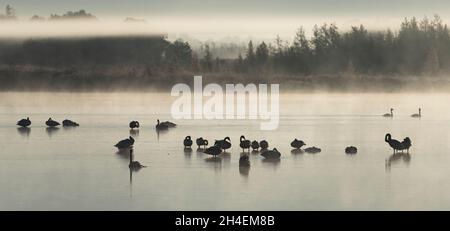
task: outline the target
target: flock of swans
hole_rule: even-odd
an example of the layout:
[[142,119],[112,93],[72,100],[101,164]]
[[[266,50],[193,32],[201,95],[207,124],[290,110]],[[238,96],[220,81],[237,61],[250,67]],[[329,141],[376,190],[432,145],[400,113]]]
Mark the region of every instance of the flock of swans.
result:
[[[240,167],[246,167],[250,166],[249,158],[248,154],[252,149],[252,153],[260,153],[261,156],[269,160],[280,160],[281,154],[275,147],[270,151],[268,141],[264,140],[258,141],[256,140],[250,141],[242,134],[239,141],[240,141],[239,145],[242,149],[244,154],[240,158],[239,163]],[[215,157],[223,153],[232,146],[230,137],[226,137],[221,140],[215,140],[214,145],[208,147],[209,143],[207,139],[200,137],[195,140],[199,151]],[[135,142],[134,138],[130,136],[129,138],[119,141],[117,144],[113,145],[120,150],[129,150],[130,161],[129,166],[130,169],[138,169],[146,166],[142,165],[138,161],[134,161],[133,154],[133,146]],[[392,139],[391,134],[385,134],[385,142],[392,148],[394,153],[406,151],[408,154],[412,143],[409,137],[404,138],[403,141]],[[296,138],[290,143],[290,145],[296,153],[304,152],[313,154],[322,152],[320,148],[314,146],[303,149],[300,149],[307,144],[303,141]],[[157,131],[162,130],[167,130],[171,128],[175,128],[177,124],[168,121],[162,122],[158,118],[155,128]],[[24,128],[31,126],[31,119],[28,117],[17,122],[17,125]],[[191,136],[186,136],[183,142],[184,149],[191,149],[193,142]],[[80,125],[72,120],[65,119],[61,125],[65,127],[76,127]],[[50,117],[45,123],[50,128],[60,126],[61,124]],[[353,146],[345,147],[345,153],[350,154],[355,154],[358,152],[357,148]],[[139,129],[140,125],[138,121],[131,121],[129,124],[130,130]],[[385,117],[394,118],[393,109],[392,107],[389,112],[381,116]],[[421,109],[420,107],[417,114],[412,114],[411,117],[416,118],[421,118]]]

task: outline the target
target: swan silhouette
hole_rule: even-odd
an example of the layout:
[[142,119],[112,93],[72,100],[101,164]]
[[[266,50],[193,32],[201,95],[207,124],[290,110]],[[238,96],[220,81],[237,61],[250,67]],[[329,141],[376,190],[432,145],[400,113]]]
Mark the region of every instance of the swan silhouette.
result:
[[391,117],[392,118],[393,117],[393,113],[394,109],[392,107],[390,110],[390,113],[387,113],[382,116],[385,117]]
[[226,137],[222,140],[216,140],[214,145],[219,147],[224,150],[226,150],[230,148],[231,148],[231,141],[229,137]]
[[245,155],[244,155],[240,157],[239,162],[239,167],[250,167],[250,165],[249,156]]
[[295,138],[291,143],[291,147],[292,147],[296,149],[300,149],[302,146],[307,145],[301,140],[299,140]]
[[133,161],[133,149],[130,149],[130,153],[129,156],[130,154],[129,159],[130,157],[129,167],[130,169],[134,169],[136,170],[147,166],[144,166],[137,161]]
[[[391,133],[390,135],[389,133],[384,137],[384,141],[389,144],[390,147],[394,150],[394,154],[398,151],[403,151],[403,149],[405,149],[403,145],[400,141],[392,139]],[[406,139],[406,144],[407,146],[408,142],[405,137],[404,143]],[[409,143],[409,144],[411,143],[411,139],[410,141],[408,137]],[[408,150],[409,148],[411,145],[409,145]]]
[[132,147],[135,141],[130,135],[129,139],[125,139],[120,141],[115,145],[113,145],[119,149],[124,149]]
[[168,121],[164,121],[166,122],[161,122],[161,124],[164,124],[162,125],[169,127],[167,128],[172,128],[178,126],[176,124]]
[[31,125],[31,122],[28,116],[26,119],[22,119],[19,121],[18,121],[16,125],[23,127],[27,127]]
[[129,127],[132,129],[139,128],[140,126],[139,122],[137,121],[132,121],[129,123]]
[[201,147],[199,146],[204,146],[205,149],[208,144],[208,140],[204,139],[201,137],[196,139],[196,143],[199,149]]
[[312,154],[318,153],[321,152],[321,149],[314,146],[312,147],[307,148],[306,147],[305,152]]
[[220,154],[222,153],[222,149],[218,146],[214,146],[207,148],[204,152],[205,154],[212,155],[215,157]]
[[259,145],[262,151],[263,150],[267,150],[269,146],[268,142],[265,140],[261,140],[263,141],[260,141]]
[[79,124],[71,120],[65,119],[62,123],[64,127],[75,127],[79,126]]
[[60,123],[56,121],[52,120],[52,118],[49,118],[46,122],[45,124],[49,127],[56,127],[60,125]]
[[189,147],[191,147],[193,143],[192,138],[191,140],[191,136],[186,136],[183,142],[184,146],[184,148]]
[[261,152],[261,156],[262,156],[266,159],[279,159],[281,157],[281,153],[275,148],[273,150],[269,150],[265,151],[262,153]]
[[168,125],[164,123],[160,123],[160,121],[161,120],[157,119],[157,123],[156,128],[158,130],[166,130],[170,127]]
[[248,149],[249,152],[250,150],[251,143],[250,140],[246,140],[245,136],[242,135],[240,138],[240,146],[243,150],[243,153],[245,149]]
[[416,118],[421,118],[421,108],[419,108],[418,111],[420,113],[416,114],[412,114],[411,117]]
[[260,147],[259,143],[255,140],[251,143],[251,147],[254,151],[258,151],[259,147]]
[[357,152],[357,148],[353,146],[348,146],[350,147],[346,147],[345,152],[347,154],[356,154]]

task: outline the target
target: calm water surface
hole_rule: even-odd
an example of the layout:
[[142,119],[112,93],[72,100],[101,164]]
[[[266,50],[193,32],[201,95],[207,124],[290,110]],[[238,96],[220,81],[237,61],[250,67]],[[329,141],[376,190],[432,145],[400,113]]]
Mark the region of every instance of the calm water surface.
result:
[[[168,94],[118,93],[0,93],[0,210],[442,210],[450,210],[450,94],[288,94],[281,96],[281,119],[279,128],[274,131],[259,131],[260,121],[236,120],[178,120],[178,128],[159,134],[154,129],[156,119],[172,120],[169,114],[172,98]],[[276,147],[282,154],[280,162],[266,162],[257,154],[250,154],[251,167],[248,171],[239,168],[238,162],[241,151],[238,140],[243,133],[249,139],[268,140],[271,147]],[[195,138],[202,136],[210,141],[230,135],[233,145],[229,153],[216,159],[196,151],[196,146],[191,153],[183,151],[182,141],[187,134]],[[148,166],[130,175],[127,155],[119,154],[113,145],[131,134],[127,123],[132,120],[139,120],[142,128],[135,135],[135,159]],[[388,131],[397,140],[409,136],[413,143],[410,156],[392,156],[392,151],[383,140]],[[303,139],[307,145],[320,147],[323,151],[318,154],[292,154],[289,143],[295,138]],[[47,130],[43,122],[50,116],[56,120],[73,119],[81,124],[79,128]],[[20,130],[15,125],[16,121],[29,115],[33,123],[29,130]],[[358,146],[358,155],[345,155],[344,148],[351,145]],[[423,119],[414,119],[409,116],[416,112],[419,106],[423,109]],[[395,110],[393,120],[382,117],[392,106]]]

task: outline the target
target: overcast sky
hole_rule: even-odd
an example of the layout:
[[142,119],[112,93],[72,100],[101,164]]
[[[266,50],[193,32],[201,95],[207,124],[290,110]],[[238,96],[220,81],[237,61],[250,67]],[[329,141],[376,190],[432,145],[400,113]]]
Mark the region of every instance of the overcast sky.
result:
[[[0,9],[9,4],[15,8],[20,19],[25,22],[34,14],[47,17],[53,13],[61,14],[65,12],[83,9],[95,15],[104,23],[112,21],[117,24],[91,26],[64,26],[45,25],[39,26],[34,24],[21,26],[11,25],[0,25],[5,28],[0,31],[0,36],[19,35],[29,36],[38,34],[45,35],[70,33],[74,34],[87,33],[118,33],[132,33],[129,31],[162,31],[168,33],[170,37],[175,37],[188,35],[203,39],[227,37],[242,37],[273,38],[277,35],[288,38],[294,36],[296,28],[303,26],[309,34],[314,25],[329,22],[336,23],[340,29],[345,30],[354,25],[364,24],[368,28],[374,30],[390,28],[396,30],[404,18],[415,16],[421,18],[425,16],[431,17],[435,14],[440,15],[446,23],[450,23],[450,0],[304,0],[224,0],[220,1],[210,0],[84,0],[0,0]],[[125,27],[116,23],[122,22],[125,17],[133,17],[145,19],[147,23],[133,28],[129,25]]]
[[105,17],[116,16],[120,17],[133,16],[145,17],[160,16],[191,16],[208,15],[231,16],[296,16],[348,16],[352,17],[375,16],[408,16],[415,15],[420,17],[426,14],[429,15],[436,13],[446,17],[450,15],[450,1],[446,0],[279,0],[275,1],[263,0],[223,0],[221,1],[211,0],[98,0],[0,0],[1,5],[12,4],[17,10],[18,14],[27,17],[34,14],[45,15],[58,12],[60,13],[70,10],[85,9],[101,17]]

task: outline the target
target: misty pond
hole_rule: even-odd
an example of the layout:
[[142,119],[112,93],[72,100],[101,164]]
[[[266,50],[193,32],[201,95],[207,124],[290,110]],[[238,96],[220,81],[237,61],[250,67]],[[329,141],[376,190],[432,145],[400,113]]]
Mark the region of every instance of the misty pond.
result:
[[[276,131],[261,131],[257,120],[172,120],[169,107],[174,99],[169,94],[151,93],[0,93],[0,210],[446,210],[450,209],[450,136],[450,94],[284,94],[280,96],[280,124]],[[242,152],[238,142],[241,135],[251,140],[267,140],[271,148],[276,147],[282,154],[280,162],[266,162],[258,153],[250,153],[250,169],[239,168],[239,158]],[[227,153],[214,158],[198,151],[195,144],[191,152],[183,150],[183,140],[187,135],[206,138],[211,142],[229,135],[233,146]],[[134,150],[135,159],[148,167],[131,173],[128,167],[128,155],[118,153],[113,144],[131,135],[136,139]],[[391,133],[394,139],[410,138],[413,143],[409,154],[392,155],[392,150],[384,140],[385,133]],[[290,142],[295,138],[303,140],[307,145],[321,148],[323,152],[315,154],[291,152]],[[59,121],[68,118],[80,123],[81,127],[71,128],[47,129],[44,123],[49,117]],[[156,132],[155,127],[157,119],[174,121],[178,127],[165,132]],[[20,129],[15,125],[18,120],[29,116],[32,122],[30,129]],[[139,120],[141,128],[131,133],[127,124],[132,120]],[[358,147],[358,154],[345,155],[344,148],[352,145]],[[421,119],[410,117],[420,106],[423,114]],[[388,112],[394,107],[394,118],[385,118],[381,115]]]

